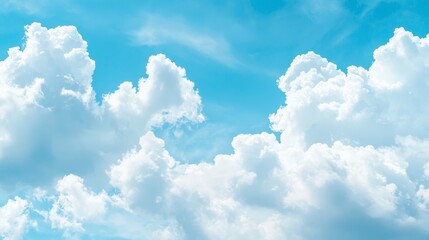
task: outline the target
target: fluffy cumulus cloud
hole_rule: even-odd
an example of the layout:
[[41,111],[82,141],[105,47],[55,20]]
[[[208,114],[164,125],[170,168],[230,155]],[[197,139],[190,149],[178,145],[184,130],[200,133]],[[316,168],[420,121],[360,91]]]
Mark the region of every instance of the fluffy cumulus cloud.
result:
[[205,120],[200,111],[201,101],[200,97],[194,89],[194,83],[186,79],[184,69],[177,66],[163,55],[161,54],[154,56],[150,56],[146,72],[149,77],[146,79],[143,78],[139,81],[137,90],[130,82],[125,82],[120,85],[118,90],[113,93],[105,95],[103,100],[104,106],[115,118],[127,125],[131,124],[129,127],[133,129],[144,123],[150,126],[166,123],[174,123],[182,119],[193,120],[199,122]]
[[77,176],[70,174],[59,180],[56,187],[56,191],[58,192],[58,196],[55,200],[49,212],[49,220],[52,222],[52,228],[65,229],[65,236],[69,236],[69,231],[76,232],[80,232],[84,230],[82,226],[82,221],[100,217],[103,215],[106,210],[106,204],[108,200],[107,194],[104,191],[98,194],[88,191],[84,184],[83,179]]
[[279,88],[287,94],[287,107],[280,108],[277,112],[270,117],[274,129],[283,132],[283,138],[293,138],[305,144],[311,144],[319,142],[328,143],[338,140],[347,140],[362,145],[370,144],[376,146],[393,144],[397,135],[405,136],[410,135],[421,138],[428,138],[428,133],[424,130],[428,121],[429,107],[425,103],[429,86],[427,80],[428,68],[427,57],[429,49],[428,38],[421,39],[399,27],[387,44],[377,49],[374,53],[374,61],[369,70],[353,66],[347,67],[347,73],[338,70],[335,64],[329,62],[315,53],[310,53],[296,57],[285,75],[279,79]]
[[166,188],[169,183],[169,170],[175,165],[175,161],[164,148],[164,142],[160,139],[155,137],[152,132],[149,132],[140,139],[140,148],[138,151],[134,149],[125,155],[116,165],[112,166],[108,173],[110,177],[110,184],[114,187],[120,190],[120,196],[115,196],[121,199],[127,209],[135,209],[142,207],[148,210],[155,211],[163,200]]
[[[204,120],[201,110],[201,100],[192,82],[186,79],[185,70],[177,66],[162,54],[150,57],[146,70],[147,78],[143,78],[138,81],[138,87],[134,87],[130,82],[123,82],[115,92],[106,94],[99,103],[95,99],[95,92],[91,85],[95,64],[87,52],[87,44],[74,26],[67,26],[48,29],[35,22],[26,27],[25,45],[21,48],[17,47],[9,49],[7,58],[0,62],[0,177],[3,187],[10,185],[44,184],[54,177],[59,177],[71,171],[76,174],[87,175],[89,169],[99,169],[95,164],[114,162],[126,150],[137,142],[140,136],[152,127],[168,123],[175,123],[189,121],[199,122]],[[99,172],[104,175],[104,169]]]
[[6,204],[0,208],[0,235],[2,239],[9,240],[14,240],[21,239],[24,233],[31,227],[35,227],[36,223],[29,218],[28,212],[31,205],[29,202],[18,197],[13,198],[15,199],[8,200]]
[[[428,119],[429,62],[429,38],[419,38],[399,27],[388,43],[375,50],[373,63],[369,69],[351,66],[344,72],[326,59],[312,52],[295,57],[286,73],[278,79],[279,88],[286,94],[285,104],[269,117],[273,131],[280,132],[280,139],[274,133],[240,134],[232,140],[233,153],[216,155],[213,161],[189,164],[176,161],[165,147],[164,142],[151,131],[151,127],[188,121],[203,121],[200,98],[192,82],[186,79],[185,71],[162,55],[151,56],[147,68],[147,77],[140,80],[137,87],[128,82],[122,83],[115,92],[104,95],[101,103],[96,102],[90,79],[95,65],[86,52],[86,44],[74,27],[60,27],[48,30],[35,23],[27,27],[26,49],[11,48],[8,58],[0,63],[0,117],[0,161],[2,172],[17,171],[33,166],[32,171],[45,170],[47,180],[57,179],[55,186],[44,185],[45,191],[37,187],[33,198],[9,200],[0,210],[0,232],[4,238],[19,239],[25,231],[36,224],[31,216],[39,217],[40,230],[51,228],[68,238],[91,236],[135,239],[428,239],[429,216],[429,137],[425,127]],[[104,187],[84,180],[92,178],[90,173],[71,167],[77,161],[88,161],[97,177],[106,176]],[[38,165],[52,164],[56,170],[51,173]],[[0,176],[5,180],[14,180],[6,174]],[[10,229],[11,224],[22,227]],[[30,156],[44,156],[36,160]]]

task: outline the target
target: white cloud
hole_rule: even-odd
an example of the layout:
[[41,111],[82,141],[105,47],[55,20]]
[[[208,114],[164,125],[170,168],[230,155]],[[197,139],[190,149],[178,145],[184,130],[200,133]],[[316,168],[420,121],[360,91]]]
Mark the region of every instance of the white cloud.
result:
[[[281,205],[281,196],[279,192],[283,190],[275,169],[279,166],[275,151],[277,145],[274,135],[264,133],[260,135],[242,135],[235,138],[232,144],[236,152],[232,155],[221,155],[216,158],[214,165],[206,163],[186,165],[175,162],[163,147],[163,141],[155,137],[152,133],[147,133],[140,141],[141,148],[130,152],[121,160],[109,170],[112,185],[118,189],[131,210],[142,218],[164,219],[151,229],[153,235],[172,236],[176,239],[197,237],[201,239],[248,237],[252,239],[268,234],[275,235],[280,233],[269,233],[267,228],[280,228],[274,220],[277,215],[273,210],[253,209],[252,206],[269,207],[274,208]],[[278,195],[277,199],[263,199],[265,195],[273,196]],[[252,219],[260,214],[260,219]],[[260,225],[260,231],[257,230]]]
[[[123,83],[117,91],[104,96],[101,105],[95,102],[90,80],[94,64],[86,54],[86,46],[74,28],[59,28],[53,33],[36,25],[28,34],[28,53],[19,51],[0,64],[1,84],[19,89],[33,86],[34,79],[45,79],[30,98],[21,90],[7,98],[32,99],[27,101],[17,101],[23,108],[9,107],[3,119],[20,119],[26,116],[37,117],[35,121],[57,122],[53,114],[64,114],[75,122],[78,115],[82,123],[76,123],[76,129],[87,126],[77,133],[73,128],[62,131],[54,127],[50,130],[62,132],[61,138],[45,137],[51,145],[57,139],[82,146],[89,143],[88,150],[104,152],[93,160],[97,168],[107,172],[110,187],[98,194],[87,189],[82,179],[88,176],[65,175],[57,184],[53,197],[46,197],[47,193],[40,189],[34,192],[37,201],[53,201],[48,217],[53,227],[65,230],[65,237],[73,237],[75,232],[83,232],[84,224],[107,227],[109,235],[130,239],[141,237],[163,239],[351,239],[378,239],[382,238],[413,239],[427,239],[429,192],[428,166],[429,162],[429,137],[426,130],[429,113],[427,105],[427,38],[420,39],[402,29],[397,29],[390,42],[375,51],[373,63],[369,70],[351,65],[345,73],[327,60],[312,52],[296,57],[287,71],[279,80],[279,87],[286,95],[285,106],[269,117],[273,129],[282,133],[279,140],[273,133],[241,134],[232,140],[233,154],[218,154],[212,162],[187,164],[176,161],[165,148],[163,140],[153,134],[150,126],[179,122],[185,119],[197,122],[202,121],[200,98],[192,82],[186,79],[184,71],[161,54],[151,57],[147,66],[147,79],[141,79],[136,89],[129,83]],[[52,81],[59,71],[44,67],[40,61],[33,60],[40,72],[30,73],[17,68],[30,64],[33,59],[55,58],[57,66],[62,66],[61,81]],[[15,128],[24,126],[18,122],[2,128],[5,155],[11,154],[6,150],[16,142]],[[53,145],[53,149],[63,155],[70,153],[72,157],[89,155]],[[59,47],[48,48],[52,53],[48,56],[40,48],[57,42]],[[71,38],[45,37],[62,31],[71,32],[63,35]],[[34,123],[19,135],[33,134]],[[76,68],[82,70],[75,73],[73,57],[80,63]],[[88,134],[69,141],[83,130]],[[106,142],[91,144],[94,139]],[[8,61],[25,64],[9,65]],[[63,60],[64,56],[71,56],[70,60]],[[27,157],[35,152],[24,152]],[[133,147],[139,137],[139,146]],[[110,160],[101,162],[102,156]],[[112,156],[119,160],[113,164]],[[32,57],[24,61],[26,54]],[[48,115],[39,115],[42,110]]]
[[28,210],[31,206],[29,202],[18,197],[15,197],[14,200],[9,200],[4,206],[0,207],[0,235],[3,239],[8,240],[16,240],[21,239],[25,232],[31,227],[35,227],[36,223],[29,219]]
[[[426,204],[426,193],[423,187],[419,189],[409,174],[410,161],[414,156],[408,154],[419,145],[429,148],[429,143],[414,139],[399,138],[394,146],[376,148],[372,146],[356,147],[337,142],[330,146],[318,143],[310,146],[307,150],[302,148],[292,148],[285,144],[276,141],[274,135],[264,133],[259,135],[240,135],[233,140],[234,153],[230,155],[220,155],[216,157],[214,164],[204,163],[188,165],[177,163],[168,167],[165,161],[172,162],[171,157],[162,148],[162,141],[149,134],[143,138],[145,142],[150,140],[150,144],[143,144],[141,149],[130,152],[118,164],[113,166],[110,172],[112,185],[119,189],[125,199],[134,200],[130,210],[139,210],[152,215],[141,214],[142,218],[152,217],[166,220],[176,228],[182,229],[185,239],[196,236],[202,239],[234,238],[263,239],[289,238],[296,239],[306,239],[321,231],[322,239],[327,239],[329,235],[343,230],[329,225],[330,232],[313,225],[314,231],[305,232],[306,224],[313,218],[321,218],[325,213],[330,216],[326,221],[332,224],[346,220],[359,225],[348,213],[358,211],[362,216],[362,221],[374,221],[380,225],[388,223],[399,229],[407,229],[405,224],[414,221],[416,226],[424,225],[427,220],[423,217],[426,211],[421,204]],[[158,221],[158,230],[151,229],[157,233],[165,227],[163,221]],[[412,168],[423,168],[422,164],[418,164]],[[358,230],[347,235],[359,234]],[[384,231],[390,231],[390,227],[384,227]],[[134,197],[141,193],[139,200]]]
[[[186,78],[185,70],[179,67],[162,54],[150,57],[146,70],[147,78],[140,79],[137,90],[128,82],[123,82],[115,92],[106,94],[100,103],[96,102],[95,93],[92,87],[92,77],[96,64],[89,56],[86,43],[74,26],[64,26],[48,29],[36,22],[26,27],[26,35],[24,48],[11,48],[6,59],[0,62],[0,177],[2,184],[21,182],[25,184],[44,184],[54,177],[60,177],[71,172],[85,177],[92,168],[99,172],[89,174],[94,177],[104,175],[104,169],[121,156],[123,152],[138,141],[139,137],[155,126],[159,126],[165,123],[178,124],[189,121],[200,122],[204,120],[200,97],[192,82]],[[8,169],[14,169],[12,175]],[[50,170],[45,169],[48,164]],[[26,173],[31,169],[31,174]]]
[[[425,120],[429,114],[426,105],[413,103],[424,103],[427,86],[422,74],[402,75],[401,64],[408,58],[402,58],[403,53],[418,46],[425,49],[425,39],[419,39],[399,28],[389,43],[375,51],[375,61],[370,70],[352,66],[344,73],[325,59],[311,52],[297,57],[284,76],[279,79],[279,88],[287,94],[286,106],[270,117],[274,129],[281,132],[281,141],[277,141],[273,134],[239,135],[232,142],[234,153],[230,155],[218,155],[212,163],[186,164],[176,163],[172,168],[147,167],[143,169],[160,169],[155,173],[159,183],[168,183],[156,189],[162,191],[162,210],[156,213],[182,230],[185,238],[215,239],[222,238],[272,239],[281,238],[309,239],[313,238],[330,239],[334,236],[342,236],[346,239],[358,236],[366,238],[359,225],[370,221],[376,228],[370,238],[377,238],[378,234],[390,232],[401,238],[425,239],[429,234],[424,228],[427,223],[427,178],[425,174],[429,157],[429,141],[424,130]],[[144,166],[136,163],[151,163],[147,159],[153,148],[167,156],[161,144],[156,147],[144,148],[132,152],[111,169],[123,169],[121,176],[126,176],[125,166]],[[425,58],[418,55],[418,60],[413,63],[414,73],[426,70]],[[145,185],[143,179],[133,190],[134,196],[138,190],[145,196],[152,196],[146,193],[153,184]],[[150,211],[152,208],[138,200],[133,207]],[[418,98],[400,100],[411,90]],[[341,226],[342,222],[358,227],[346,230]],[[127,188],[114,184],[122,192],[128,192]],[[401,76],[392,81],[388,76]],[[164,225],[160,224],[158,229],[163,229]],[[406,44],[411,45],[400,51]],[[134,186],[135,181],[126,185]],[[323,223],[315,223],[323,218]]]
[[108,173],[111,185],[119,189],[122,197],[124,198],[125,206],[127,209],[131,206],[133,208],[143,208],[148,211],[154,211],[162,209],[164,199],[165,191],[169,184],[169,174],[168,170],[174,166],[175,162],[164,148],[164,142],[160,139],[155,137],[151,131],[140,139],[140,150],[135,149],[126,154],[123,159],[119,161],[116,165],[112,166]]
[[108,94],[103,97],[103,106],[121,121],[127,121],[133,128],[141,122],[149,122],[150,125],[160,125],[164,123],[174,123],[179,120],[186,119],[200,122],[204,120],[204,116],[201,113],[201,100],[198,92],[194,90],[194,83],[186,78],[186,74],[184,69],[177,66],[162,54],[158,54],[149,58],[146,72],[149,78],[145,79],[143,78],[139,80],[138,89],[134,88],[130,82],[123,82],[114,93]]
[[416,196],[419,200],[420,202],[419,206],[424,209],[426,210],[429,204],[429,189],[426,188],[422,185],[420,185],[418,190],[416,194]]
[[88,190],[84,185],[83,179],[77,176],[71,174],[66,176],[57,182],[56,191],[58,192],[58,196],[55,200],[49,212],[49,220],[51,221],[53,229],[61,229],[65,230],[65,237],[69,237],[76,232],[80,232],[85,231],[81,222],[96,219],[101,219],[106,210],[106,205],[109,200],[109,198],[105,192],[97,194]]
[[377,49],[374,53],[374,62],[369,70],[354,66],[348,67],[346,74],[338,70],[334,64],[312,52],[296,57],[285,74],[279,80],[279,88],[287,94],[287,107],[280,108],[277,113],[270,116],[273,129],[283,132],[282,136],[284,140],[292,138],[308,145],[319,142],[326,143],[331,143],[337,140],[346,140],[363,145],[370,144],[376,146],[393,144],[396,135],[411,135],[421,138],[425,138],[429,136],[425,130],[429,115],[429,107],[425,104],[426,93],[429,89],[425,79],[428,71],[426,58],[429,47],[427,38],[421,39],[402,29],[397,29],[394,35],[387,44]]

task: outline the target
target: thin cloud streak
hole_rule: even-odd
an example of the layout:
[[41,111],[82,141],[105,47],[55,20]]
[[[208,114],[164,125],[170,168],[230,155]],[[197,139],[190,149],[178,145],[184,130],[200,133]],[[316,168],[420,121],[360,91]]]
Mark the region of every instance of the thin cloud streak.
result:
[[231,48],[229,42],[222,36],[203,31],[181,19],[168,19],[153,15],[144,16],[144,24],[136,31],[132,33],[135,42],[138,44],[149,46],[173,44],[181,45],[194,50],[203,55],[209,58],[228,66],[235,66],[238,62],[231,52]]

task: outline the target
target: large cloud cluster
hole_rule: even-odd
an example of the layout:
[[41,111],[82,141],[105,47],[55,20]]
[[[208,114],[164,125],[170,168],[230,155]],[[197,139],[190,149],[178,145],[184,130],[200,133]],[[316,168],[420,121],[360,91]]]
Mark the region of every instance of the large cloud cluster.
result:
[[[26,41],[22,49],[16,47],[9,50],[7,59],[0,62],[0,179],[3,186],[20,183],[27,184],[31,183],[44,184],[53,178],[72,172],[85,175],[97,168],[100,163],[108,164],[119,158],[128,147],[134,145],[142,134],[149,130],[152,126],[185,121],[199,122],[204,120],[201,110],[201,100],[192,82],[186,79],[185,70],[177,66],[162,54],[150,57],[147,67],[147,78],[140,79],[137,88],[130,82],[123,82],[115,92],[103,96],[101,103],[96,102],[95,93],[91,85],[95,62],[91,60],[87,51],[87,44],[74,26],[47,29],[36,23],[26,26]],[[104,170],[99,171],[104,174]]]
[[429,107],[425,103],[429,86],[427,79],[429,71],[427,57],[429,53],[429,43],[427,39],[420,39],[401,28],[395,30],[393,38],[385,45],[377,49],[374,53],[374,61],[369,70],[354,66],[348,67],[347,73],[338,70],[334,64],[312,52],[296,57],[285,75],[279,79],[279,88],[287,94],[287,107],[280,108],[277,112],[270,117],[274,129],[283,132],[283,137],[292,138],[308,145],[319,142],[328,143],[338,140],[349,140],[361,145],[370,144],[376,146],[393,144],[397,135],[411,135],[421,138],[427,138],[428,134],[425,129],[428,118]]
[[[278,81],[279,87],[286,95],[285,105],[270,117],[272,129],[281,133],[279,141],[273,133],[241,134],[232,140],[233,154],[218,154],[211,163],[186,164],[176,161],[165,148],[163,140],[155,136],[149,127],[167,123],[174,124],[183,120],[202,121],[200,98],[183,70],[162,55],[150,57],[147,69],[148,78],[140,81],[137,89],[127,82],[120,85],[118,90],[104,96],[101,104],[95,101],[90,79],[95,65],[86,52],[86,45],[73,27],[64,27],[48,30],[35,23],[27,28],[27,43],[24,51],[10,50],[9,57],[0,64],[0,83],[8,89],[1,103],[4,123],[0,140],[0,167],[17,170],[21,164],[35,164],[31,156],[40,156],[40,150],[58,154],[49,161],[71,161],[67,156],[59,156],[65,151],[78,161],[88,156],[97,156],[93,166],[105,172],[110,185],[97,192],[85,185],[83,179],[89,178],[72,168],[64,168],[73,174],[46,175],[59,178],[54,189],[36,189],[32,204],[16,197],[0,209],[8,216],[20,216],[22,227],[14,233],[6,224],[0,225],[0,233],[11,239],[19,239],[25,230],[37,226],[28,213],[42,216],[46,221],[37,222],[62,231],[64,237],[72,238],[97,233],[100,239],[107,235],[130,239],[428,239],[429,233],[425,227],[429,222],[429,137],[425,128],[428,122],[429,61],[429,38],[418,38],[400,27],[389,42],[374,52],[374,61],[369,70],[351,65],[345,74],[326,59],[312,52],[296,57],[287,71]],[[32,146],[12,159],[11,146]],[[51,129],[41,131],[36,128],[50,122]],[[52,61],[57,65],[40,66]],[[62,143],[76,148],[60,147]],[[107,163],[96,162],[106,158]],[[41,133],[44,138],[35,140]]]

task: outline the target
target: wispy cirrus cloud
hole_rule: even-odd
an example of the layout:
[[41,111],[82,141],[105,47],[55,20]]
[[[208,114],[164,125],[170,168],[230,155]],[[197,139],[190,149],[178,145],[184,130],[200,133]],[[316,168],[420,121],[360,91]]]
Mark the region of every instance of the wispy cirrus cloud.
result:
[[158,45],[177,44],[193,50],[209,58],[229,66],[237,65],[237,60],[234,56],[231,49],[230,43],[220,34],[208,31],[194,24],[192,24],[181,18],[167,18],[155,15],[145,15],[143,18],[143,25],[137,30],[132,33],[135,43],[150,46]]
[[4,0],[0,1],[0,13],[3,12],[15,11],[30,15],[44,14],[47,10],[51,10],[51,9],[53,5],[57,6],[62,4],[66,4],[69,0],[50,1],[52,0],[40,0],[36,1],[26,0]]

